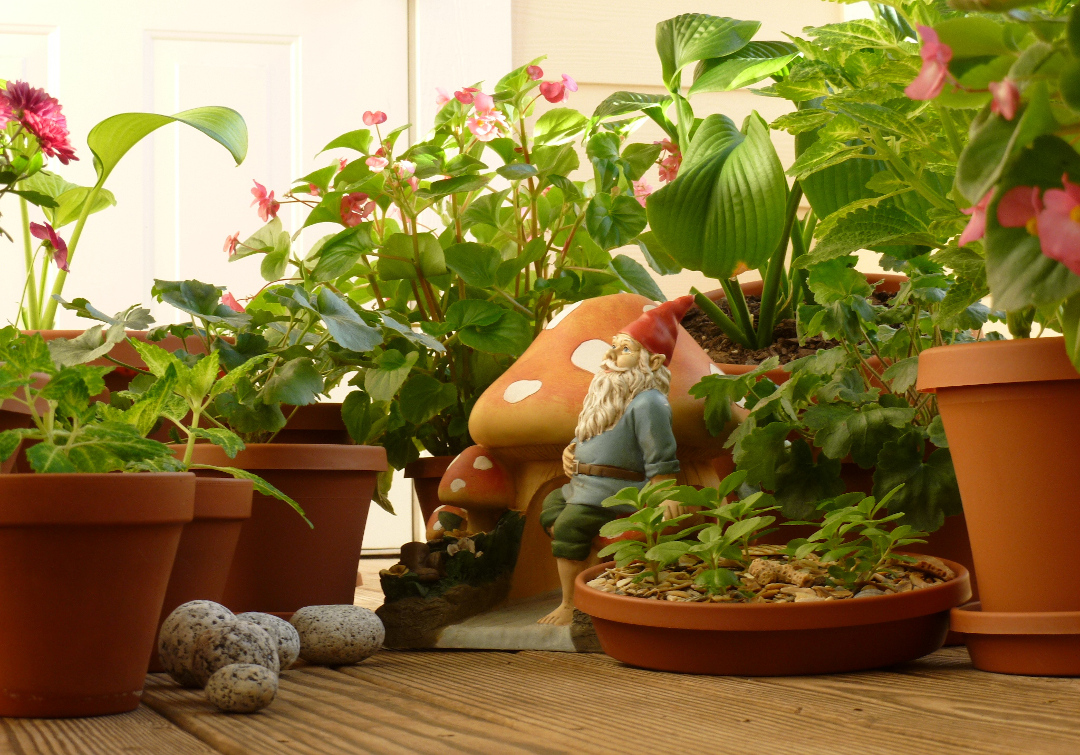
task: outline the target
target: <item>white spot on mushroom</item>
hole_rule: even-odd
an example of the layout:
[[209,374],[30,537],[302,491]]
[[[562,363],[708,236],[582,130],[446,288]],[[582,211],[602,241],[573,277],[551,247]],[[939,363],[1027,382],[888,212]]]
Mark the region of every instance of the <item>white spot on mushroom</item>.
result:
[[481,455],[476,458],[473,463],[473,468],[480,470],[487,470],[493,468],[493,463],[488,457]]
[[600,370],[604,357],[611,347],[610,343],[597,339],[592,339],[582,343],[576,348],[571,357],[572,364],[595,375]]
[[647,304],[643,306],[642,310],[643,312],[647,312],[654,309],[659,305],[656,304]]
[[441,531],[445,529],[442,523],[442,522],[437,519],[432,529],[435,531]]
[[580,301],[567,306],[554,316],[549,323],[545,326],[545,330],[549,330],[554,328],[575,309],[584,302]]
[[451,491],[455,493],[466,487],[466,481],[460,478],[456,478],[451,482],[450,487]]
[[[507,403],[515,404],[536,393],[542,388],[542,381],[538,380],[519,380],[512,383],[504,390],[503,398]],[[479,459],[487,459],[481,455],[474,464],[479,463]],[[490,467],[490,461],[488,463]]]
[[710,373],[716,375],[724,375],[726,374],[719,366],[715,364],[710,364]]

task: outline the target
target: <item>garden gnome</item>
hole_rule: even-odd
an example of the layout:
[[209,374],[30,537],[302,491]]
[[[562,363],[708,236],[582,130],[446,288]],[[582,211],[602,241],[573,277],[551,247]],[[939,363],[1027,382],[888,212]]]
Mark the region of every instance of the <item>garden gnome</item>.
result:
[[540,523],[553,539],[552,550],[557,562],[562,594],[561,604],[538,623],[568,626],[573,620],[574,580],[587,566],[593,543],[604,523],[634,511],[630,506],[603,507],[602,501],[628,486],[642,488],[648,483],[672,478],[680,471],[668,397],[671,375],[667,366],[676,344],[679,322],[693,303],[693,296],[685,296],[650,309],[615,336],[601,366],[590,385],[578,421],[573,442],[563,452],[563,468],[571,482],[549,494],[543,504]]

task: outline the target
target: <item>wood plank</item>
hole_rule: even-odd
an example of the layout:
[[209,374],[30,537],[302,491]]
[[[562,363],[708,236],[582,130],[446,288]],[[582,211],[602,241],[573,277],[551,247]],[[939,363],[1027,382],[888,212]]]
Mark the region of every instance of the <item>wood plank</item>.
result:
[[[326,755],[342,753],[380,753],[408,755],[417,753],[551,753],[560,751],[537,742],[535,737],[510,728],[492,726],[489,722],[459,713],[456,708],[433,703],[418,705],[415,700],[366,681],[321,667],[304,667],[286,672],[282,677],[278,697],[269,708],[251,716],[227,715],[214,710],[199,691],[185,690],[160,677],[148,682],[146,703],[180,727],[224,753],[279,753],[293,755]],[[437,672],[429,677],[429,685],[440,686],[444,682],[441,671],[432,667]],[[381,654],[367,662],[376,667],[389,654]]]
[[217,752],[191,735],[183,731],[144,705],[132,712],[118,715],[75,719],[31,719],[1,718],[0,755],[114,755],[118,753],[156,755],[211,755]]
[[[772,678],[705,677],[659,673],[626,667],[605,656],[563,655],[524,652],[513,655],[488,653],[463,654],[420,652],[383,653],[384,664],[346,668],[342,672],[415,698],[421,707],[431,701],[431,666],[437,663],[440,671],[439,697],[462,712],[534,734],[540,739],[582,751],[608,750],[613,742],[633,742],[635,747],[667,751],[677,742],[679,748],[704,747],[729,753],[834,753],[856,747],[860,753],[930,752],[941,753],[1075,753],[1080,751],[1080,729],[1073,713],[1080,704],[1080,680],[1003,676],[974,671],[963,649],[950,649],[894,670],[816,677]],[[627,714],[637,705],[620,699],[650,701],[645,710],[662,710],[669,720]],[[596,702],[618,695],[609,707]]]

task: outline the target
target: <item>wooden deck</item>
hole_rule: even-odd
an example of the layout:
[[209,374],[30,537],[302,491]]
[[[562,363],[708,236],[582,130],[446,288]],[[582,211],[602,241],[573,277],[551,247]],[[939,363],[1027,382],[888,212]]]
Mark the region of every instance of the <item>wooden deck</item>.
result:
[[[227,753],[232,754],[475,753],[722,753],[726,755],[953,754],[1080,754],[1080,679],[1013,677],[983,673],[972,669],[964,648],[950,648],[891,670],[821,677],[769,678],[699,677],[651,672],[624,666],[605,656],[533,652],[383,652],[359,665],[337,669],[303,667],[283,673],[278,699],[266,710],[250,716],[217,713],[197,691],[179,689],[165,675],[150,675],[142,708],[130,714],[92,719],[42,720],[1,719],[0,753],[76,755]],[[378,603],[377,584],[373,579],[357,592],[358,604]]]

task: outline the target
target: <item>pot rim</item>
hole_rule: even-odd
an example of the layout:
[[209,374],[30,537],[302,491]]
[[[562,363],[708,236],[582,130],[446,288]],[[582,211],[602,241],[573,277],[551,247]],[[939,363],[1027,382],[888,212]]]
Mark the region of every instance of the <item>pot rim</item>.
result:
[[902,593],[859,599],[776,604],[675,603],[606,593],[587,586],[587,582],[615,563],[609,562],[589,568],[576,577],[575,606],[590,616],[616,622],[675,629],[721,631],[761,631],[823,629],[871,624],[900,620],[947,611],[971,598],[970,575],[961,564],[942,559],[956,574],[953,580],[934,586]]
[[917,389],[922,392],[933,393],[939,389],[1001,384],[1072,380],[1080,380],[1080,376],[1066,354],[1064,337],[1041,337],[1036,338],[989,341],[933,347],[922,352],[919,357]]
[[1064,612],[983,612],[979,600],[952,609],[950,616],[953,630],[965,634],[984,635],[1080,635],[1080,611]]
[[190,522],[193,518],[196,477],[191,472],[138,472],[134,473],[22,473],[0,474],[0,526],[157,524]]
[[240,478],[196,476],[194,520],[243,520],[251,517],[254,481]]
[[423,457],[405,465],[402,470],[404,478],[429,478],[436,477],[441,478],[452,462],[456,459],[458,455],[438,455],[440,456]]
[[[384,447],[343,444],[297,444],[259,443],[249,444],[231,460],[219,446],[207,443],[196,443],[192,462],[224,466],[230,466],[249,470],[296,469],[334,471],[363,471],[382,472],[388,469],[386,451]],[[184,445],[173,444],[174,453],[183,456]]]

